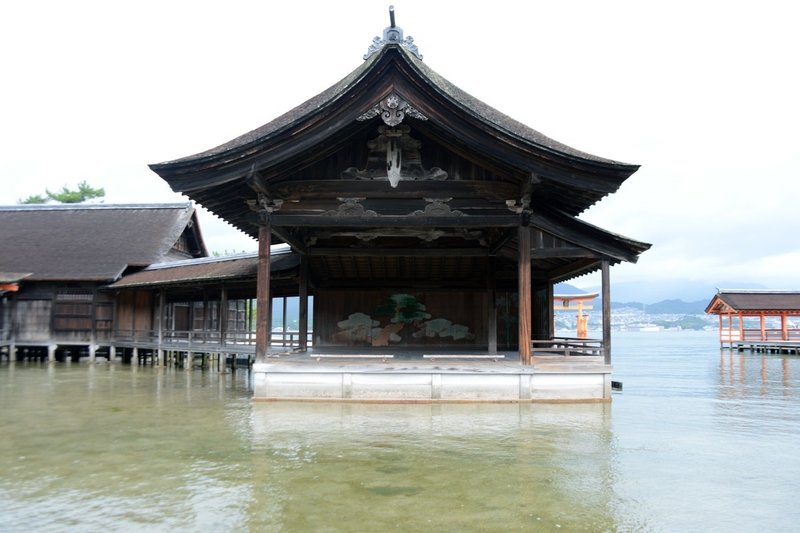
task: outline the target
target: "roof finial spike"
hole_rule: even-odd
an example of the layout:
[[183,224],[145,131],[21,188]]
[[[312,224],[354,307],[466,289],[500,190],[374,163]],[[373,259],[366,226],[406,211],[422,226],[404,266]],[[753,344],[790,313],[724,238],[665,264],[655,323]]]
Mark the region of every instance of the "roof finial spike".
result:
[[422,56],[414,42],[413,37],[404,38],[402,28],[396,25],[394,7],[390,5],[389,8],[390,22],[390,26],[384,29],[382,39],[376,36],[370,45],[367,52],[364,56],[365,61],[387,44],[396,44],[401,46],[406,49],[419,59],[421,60]]

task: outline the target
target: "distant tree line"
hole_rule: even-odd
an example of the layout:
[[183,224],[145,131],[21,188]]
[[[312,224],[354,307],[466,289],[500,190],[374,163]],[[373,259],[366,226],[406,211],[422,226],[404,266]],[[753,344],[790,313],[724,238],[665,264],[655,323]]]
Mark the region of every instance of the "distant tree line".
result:
[[93,199],[105,197],[104,188],[96,188],[83,181],[78,184],[76,189],[69,189],[66,185],[62,187],[60,191],[51,191],[45,188],[45,194],[31,195],[24,199],[18,201],[19,204],[43,204],[52,201],[69,204],[80,203]]

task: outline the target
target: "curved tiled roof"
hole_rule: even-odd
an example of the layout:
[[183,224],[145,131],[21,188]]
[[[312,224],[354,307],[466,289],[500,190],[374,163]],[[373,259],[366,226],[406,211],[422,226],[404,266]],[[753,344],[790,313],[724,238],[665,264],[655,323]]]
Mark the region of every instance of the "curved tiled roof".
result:
[[194,216],[194,209],[190,203],[154,204],[120,205],[99,204],[0,206],[0,271],[32,273],[25,280],[64,280],[109,281],[117,279],[127,267],[144,266],[164,260]]
[[[177,284],[212,282],[236,279],[256,279],[259,259],[257,253],[246,253],[228,256],[194,259],[156,264],[150,266],[140,271],[125,276],[109,286],[114,289]],[[296,267],[299,263],[299,256],[288,251],[278,252],[273,251],[271,255],[271,271],[281,271]]]
[[729,311],[736,312],[775,312],[779,311],[800,312],[800,291],[754,290],[730,290],[720,289],[707,306],[706,313],[723,314]]

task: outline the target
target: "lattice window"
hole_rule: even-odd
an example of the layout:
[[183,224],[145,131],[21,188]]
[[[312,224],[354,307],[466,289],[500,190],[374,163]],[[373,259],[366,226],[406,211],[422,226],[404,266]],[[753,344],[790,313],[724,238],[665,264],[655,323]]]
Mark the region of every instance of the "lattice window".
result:
[[53,329],[58,332],[89,332],[92,330],[93,310],[93,295],[92,291],[75,289],[60,290],[56,293],[53,309]]

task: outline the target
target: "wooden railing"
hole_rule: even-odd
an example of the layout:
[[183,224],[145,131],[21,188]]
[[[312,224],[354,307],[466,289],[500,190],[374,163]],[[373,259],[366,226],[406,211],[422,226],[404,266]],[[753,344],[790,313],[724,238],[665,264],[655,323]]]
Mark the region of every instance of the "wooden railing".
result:
[[603,341],[599,339],[587,339],[567,337],[559,337],[547,340],[531,340],[533,356],[589,357],[593,356],[604,357]]
[[[218,331],[197,331],[175,330],[162,331],[160,345],[158,330],[118,330],[114,336],[113,341],[117,345],[123,346],[170,349],[208,351],[213,349],[221,351],[234,350],[253,351],[256,343],[255,332],[249,331],[238,331],[222,333]],[[300,343],[300,333],[295,331],[286,332],[271,332],[269,347],[298,347]],[[311,345],[314,332],[308,332],[307,345]]]
[[739,331],[733,331],[730,339],[726,338],[728,331],[724,329],[721,333],[721,339],[723,342],[738,341],[771,341],[794,340],[800,340],[800,329],[793,328],[786,330],[786,336],[781,328],[766,328],[763,330],[760,328],[746,328],[742,330],[743,335],[740,339]]

